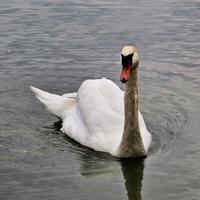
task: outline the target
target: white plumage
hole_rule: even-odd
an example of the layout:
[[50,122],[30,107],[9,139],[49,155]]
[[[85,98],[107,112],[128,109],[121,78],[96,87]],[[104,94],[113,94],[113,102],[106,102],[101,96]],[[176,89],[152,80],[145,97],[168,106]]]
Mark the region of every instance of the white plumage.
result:
[[[100,79],[90,80],[84,81],[80,87],[77,93],[72,93],[66,94],[62,96],[51,94],[34,87],[30,87],[36,96],[46,107],[51,113],[57,116],[62,119],[63,123],[62,131],[69,136],[81,144],[91,148],[97,151],[107,152],[115,156],[119,156],[119,146],[122,138],[124,126],[124,93],[115,83],[105,78]],[[147,151],[150,145],[151,141],[151,135],[147,130],[142,116],[139,111],[139,125],[143,144],[146,151]]]

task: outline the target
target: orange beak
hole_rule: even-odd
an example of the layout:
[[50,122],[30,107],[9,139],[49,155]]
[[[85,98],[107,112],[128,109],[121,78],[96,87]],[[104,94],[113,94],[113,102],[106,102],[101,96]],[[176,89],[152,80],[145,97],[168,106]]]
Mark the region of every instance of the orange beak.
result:
[[131,65],[129,63],[127,67],[123,66],[122,65],[122,70],[120,78],[120,80],[122,83],[126,83],[130,78]]

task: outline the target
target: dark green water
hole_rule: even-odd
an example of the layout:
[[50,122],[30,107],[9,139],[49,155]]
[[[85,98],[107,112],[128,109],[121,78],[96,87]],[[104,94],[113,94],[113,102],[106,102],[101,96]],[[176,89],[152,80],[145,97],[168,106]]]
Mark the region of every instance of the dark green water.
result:
[[[104,199],[117,200],[127,199],[132,200],[196,200],[200,199],[200,133],[199,129],[200,111],[200,2],[196,0],[188,1],[184,0],[140,1],[136,0],[114,1],[96,0],[92,1],[68,0],[49,0],[45,1],[33,0],[2,0],[0,8],[0,141],[0,200],[31,200],[48,199],[65,200],[100,200]],[[120,161],[106,154],[98,153],[83,147],[66,137],[52,125],[56,119],[45,111],[43,107],[37,102],[27,86],[33,85],[42,89],[59,94],[76,91],[84,79],[106,77],[112,80],[121,87],[119,80],[120,66],[120,48],[126,44],[132,44],[140,48],[140,108],[153,138],[151,153],[146,160],[138,160]]]

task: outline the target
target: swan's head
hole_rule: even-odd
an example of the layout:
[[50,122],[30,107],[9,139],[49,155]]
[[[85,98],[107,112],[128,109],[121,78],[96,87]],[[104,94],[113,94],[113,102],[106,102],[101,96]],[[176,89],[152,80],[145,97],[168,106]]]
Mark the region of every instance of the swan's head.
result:
[[138,68],[139,59],[138,52],[137,48],[136,48],[132,46],[124,46],[121,51],[122,68],[121,77],[120,75],[120,80],[122,83],[126,83],[130,78],[131,77],[131,73],[137,66]]

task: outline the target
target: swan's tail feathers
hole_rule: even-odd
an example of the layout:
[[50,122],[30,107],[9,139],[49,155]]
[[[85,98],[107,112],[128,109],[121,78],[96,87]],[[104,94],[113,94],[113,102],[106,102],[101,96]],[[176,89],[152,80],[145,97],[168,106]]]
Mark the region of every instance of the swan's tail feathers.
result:
[[52,94],[34,87],[32,86],[30,86],[30,88],[35,95],[38,100],[46,106],[47,110],[53,114],[54,115],[62,119],[64,118],[67,113],[67,111],[73,107],[77,102],[77,100],[73,98],[69,98],[54,94]]

